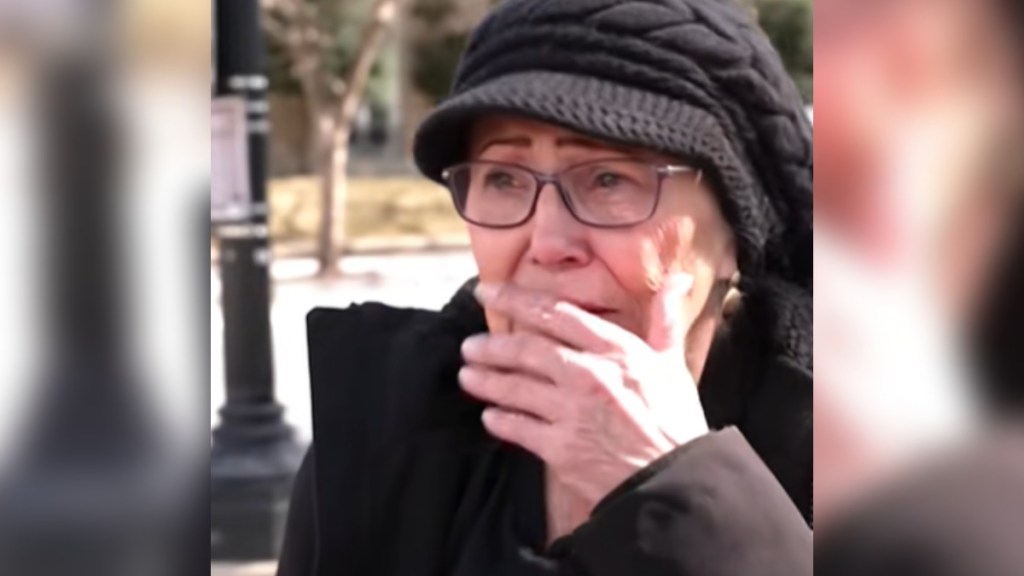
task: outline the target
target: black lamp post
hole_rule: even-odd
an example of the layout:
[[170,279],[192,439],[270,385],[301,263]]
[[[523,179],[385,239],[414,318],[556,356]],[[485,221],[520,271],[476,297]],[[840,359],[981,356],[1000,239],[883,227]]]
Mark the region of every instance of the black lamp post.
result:
[[[266,141],[268,134],[265,61],[258,0],[214,0],[215,57],[214,97],[233,96],[245,98],[247,113],[248,168],[252,211],[243,221],[218,226],[224,331],[226,402],[220,409],[221,424],[214,430],[211,460],[211,558],[218,560],[250,560],[275,558],[280,546],[293,479],[303,453],[291,427],[284,422],[282,406],[275,400],[271,342],[270,309],[269,247],[266,193]],[[212,158],[214,163],[225,159]]]

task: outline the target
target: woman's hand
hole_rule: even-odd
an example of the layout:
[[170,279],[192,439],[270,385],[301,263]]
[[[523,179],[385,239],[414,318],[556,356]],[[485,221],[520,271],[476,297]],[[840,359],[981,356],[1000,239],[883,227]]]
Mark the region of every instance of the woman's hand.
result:
[[509,285],[479,285],[476,294],[485,306],[510,318],[517,329],[515,333],[480,335],[467,339],[462,348],[467,365],[460,373],[460,382],[468,393],[495,406],[483,411],[484,426],[496,437],[519,445],[540,457],[559,481],[593,506],[634,473],[674,448],[708,432],[697,388],[685,364],[684,345],[688,326],[681,304],[690,287],[690,278],[681,275],[666,282],[652,303],[650,330],[646,341],[620,327],[550,295]]

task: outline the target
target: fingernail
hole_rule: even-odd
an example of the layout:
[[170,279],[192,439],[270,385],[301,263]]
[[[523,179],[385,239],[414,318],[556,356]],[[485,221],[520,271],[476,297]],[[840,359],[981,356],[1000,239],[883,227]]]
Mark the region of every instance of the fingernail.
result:
[[482,350],[486,336],[484,335],[476,335],[465,339],[461,347],[462,355],[472,355],[477,354]]
[[478,300],[483,301],[488,301],[493,300],[498,290],[498,286],[494,284],[481,282],[477,284],[474,290],[474,293]]

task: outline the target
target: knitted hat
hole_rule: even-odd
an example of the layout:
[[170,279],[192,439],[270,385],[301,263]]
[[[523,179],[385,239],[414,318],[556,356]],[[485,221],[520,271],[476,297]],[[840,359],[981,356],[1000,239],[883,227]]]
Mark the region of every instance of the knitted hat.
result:
[[812,163],[811,129],[796,88],[764,34],[753,25],[745,11],[726,0],[504,0],[475,30],[458,68],[450,96],[421,124],[414,143],[415,162],[426,176],[441,183],[443,170],[466,159],[468,134],[472,121],[484,113],[508,113],[555,124],[602,140],[645,148],[685,159],[704,170],[718,198],[723,214],[738,238],[739,265],[745,286],[768,274],[809,290],[811,281]]

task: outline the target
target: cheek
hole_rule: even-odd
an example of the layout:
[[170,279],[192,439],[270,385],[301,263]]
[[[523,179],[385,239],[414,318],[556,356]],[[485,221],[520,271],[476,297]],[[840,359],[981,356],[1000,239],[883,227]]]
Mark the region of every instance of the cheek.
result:
[[[483,282],[500,283],[511,281],[527,245],[527,240],[519,230],[493,230],[469,225],[468,229],[473,255],[477,266],[479,279]],[[508,333],[512,327],[509,319],[486,308],[484,312],[489,331],[493,333]]]
[[702,244],[715,244],[705,238],[703,243],[693,219],[683,217],[663,221],[654,225],[612,238],[604,238],[594,243],[595,254],[609,271],[628,300],[619,323],[629,330],[642,335],[646,330],[651,302],[666,272],[673,271],[685,272],[693,277],[694,285],[683,304],[686,317],[695,318],[704,307],[716,280],[716,260],[711,254],[714,250]]
[[595,257],[599,259],[630,298],[639,301],[645,301],[662,286],[664,275],[674,271],[691,272],[694,241],[692,220],[676,218],[611,235],[604,236],[592,242]]
[[642,261],[647,287],[652,291],[657,291],[663,286],[666,275],[681,272],[693,275],[694,259],[698,254],[696,233],[698,224],[692,216],[669,218],[659,222],[653,231],[643,240]]
[[512,277],[525,248],[525,239],[520,238],[521,234],[516,234],[516,230],[493,230],[470,225],[468,229],[471,247],[481,281],[498,283],[509,281]]
[[726,279],[733,274],[735,266],[735,242],[730,228],[720,210],[712,191],[702,185],[701,189],[683,191],[673,196],[674,200],[665,203],[665,211],[647,232],[645,239],[645,265],[652,281],[651,287],[656,290],[661,284],[658,274],[664,272],[683,271],[693,276],[698,283],[710,274],[712,282],[719,275]]

